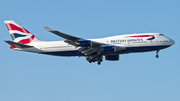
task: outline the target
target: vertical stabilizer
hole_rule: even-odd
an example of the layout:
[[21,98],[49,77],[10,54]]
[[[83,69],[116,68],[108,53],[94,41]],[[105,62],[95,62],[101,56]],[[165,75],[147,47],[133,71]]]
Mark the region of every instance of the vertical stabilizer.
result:
[[[33,35],[27,30],[14,21],[12,20],[7,20],[9,21],[4,21],[11,36],[14,42],[22,44],[30,44],[31,43],[41,41]],[[16,47],[11,45],[10,47],[11,49],[16,48]]]
[[16,42],[23,44],[28,44],[32,42],[34,42],[41,41],[33,35],[27,30],[14,21],[12,20],[7,20],[9,21],[4,21],[8,29],[11,36],[15,43]]

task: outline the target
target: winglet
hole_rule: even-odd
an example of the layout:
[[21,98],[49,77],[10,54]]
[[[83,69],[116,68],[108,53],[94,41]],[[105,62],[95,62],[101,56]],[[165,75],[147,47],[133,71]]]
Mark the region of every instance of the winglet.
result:
[[45,29],[50,32],[53,31],[54,31],[54,30],[46,26],[44,26]]

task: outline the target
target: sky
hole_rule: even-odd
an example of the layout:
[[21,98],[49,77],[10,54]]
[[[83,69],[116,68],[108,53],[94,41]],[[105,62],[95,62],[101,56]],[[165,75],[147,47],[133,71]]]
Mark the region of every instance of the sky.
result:
[[[179,41],[180,33],[180,0],[2,0],[0,4],[0,31],[1,35],[0,40],[1,49],[0,60],[0,101],[180,101],[180,63]],[[168,37],[173,39],[176,43],[172,46],[159,52],[160,57],[157,59],[155,58],[156,52],[137,53],[120,55],[120,61],[103,61],[100,66],[95,63],[88,63],[85,58],[69,57],[62,57],[45,55],[11,50],[8,44],[3,41],[6,40],[12,40],[4,23],[4,20],[14,20],[24,27],[38,38],[44,41],[52,41],[65,40],[58,36],[46,31],[42,26],[47,26],[53,29],[75,36],[87,39],[104,37],[127,34],[140,33],[149,33],[154,32],[161,33]]]

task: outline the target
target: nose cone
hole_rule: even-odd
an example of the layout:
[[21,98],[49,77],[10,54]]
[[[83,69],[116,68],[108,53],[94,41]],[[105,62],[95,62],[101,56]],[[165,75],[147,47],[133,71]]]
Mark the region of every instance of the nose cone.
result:
[[174,45],[175,43],[175,41],[171,39],[170,43],[171,41],[171,45]]

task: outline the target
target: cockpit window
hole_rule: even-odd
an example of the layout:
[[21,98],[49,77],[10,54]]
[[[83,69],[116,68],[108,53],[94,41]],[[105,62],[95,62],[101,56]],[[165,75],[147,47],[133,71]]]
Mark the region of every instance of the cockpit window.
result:
[[159,34],[159,36],[165,36],[163,34]]

